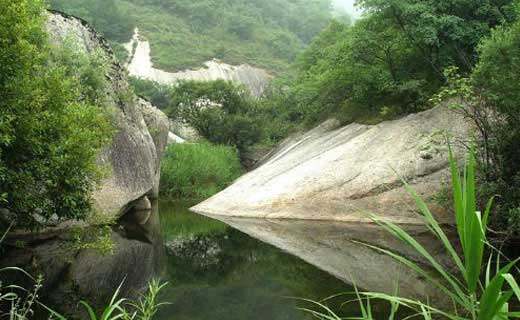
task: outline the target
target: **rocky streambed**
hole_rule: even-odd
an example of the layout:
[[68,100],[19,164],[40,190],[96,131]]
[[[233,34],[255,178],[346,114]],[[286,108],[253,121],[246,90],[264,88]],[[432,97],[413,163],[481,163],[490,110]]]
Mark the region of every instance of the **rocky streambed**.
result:
[[182,80],[210,81],[215,80],[225,80],[234,82],[243,85],[249,89],[254,96],[260,96],[267,86],[272,77],[269,73],[262,69],[254,67],[248,64],[244,64],[236,66],[225,63],[217,59],[213,59],[204,63],[204,67],[197,69],[174,72],[165,71],[154,67],[151,56],[151,45],[143,36],[139,34],[139,29],[136,27],[132,40],[124,46],[130,54],[127,66],[129,73],[132,76],[157,82],[161,84],[172,85]]

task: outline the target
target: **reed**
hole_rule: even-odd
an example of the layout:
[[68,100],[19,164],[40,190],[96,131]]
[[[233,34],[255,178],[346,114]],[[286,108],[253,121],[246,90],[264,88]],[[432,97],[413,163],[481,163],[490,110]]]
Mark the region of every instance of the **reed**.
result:
[[[493,205],[493,199],[489,200],[483,213],[477,210],[475,191],[475,159],[473,146],[471,146],[468,158],[461,171],[450,146],[449,156],[452,184],[453,203],[458,240],[462,251],[459,254],[429,209],[426,203],[403,178],[403,182],[408,192],[413,198],[418,209],[418,213],[428,228],[442,244],[455,266],[455,270],[448,269],[441,263],[422,245],[400,226],[372,214],[373,221],[397,238],[410,246],[428,262],[430,268],[427,269],[405,257],[388,250],[367,244],[362,244],[388,255],[423,277],[453,301],[453,306],[448,311],[434,307],[430,302],[404,298],[399,296],[373,292],[357,292],[361,310],[361,316],[346,319],[373,319],[370,310],[370,300],[379,299],[388,301],[392,306],[388,319],[395,319],[396,309],[400,306],[415,310],[415,314],[405,318],[419,317],[425,319],[440,318],[458,320],[500,320],[512,318],[520,318],[520,311],[510,311],[510,303],[515,295],[520,300],[520,288],[512,273],[520,258],[501,264],[502,255],[500,251],[492,247],[487,241],[486,235],[488,219]],[[340,319],[336,314],[319,302],[314,302],[322,311],[310,311],[320,319],[335,320]],[[489,259],[484,259],[485,249],[490,249]]]

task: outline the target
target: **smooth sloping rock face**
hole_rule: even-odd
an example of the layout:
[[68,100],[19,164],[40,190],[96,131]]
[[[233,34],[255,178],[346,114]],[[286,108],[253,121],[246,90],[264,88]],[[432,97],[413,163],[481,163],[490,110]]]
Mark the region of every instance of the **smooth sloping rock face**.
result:
[[60,13],[53,12],[49,16],[47,25],[52,41],[59,43],[72,40],[78,44],[79,48],[88,53],[92,53],[101,49],[110,65],[108,72],[105,76],[109,79],[109,85],[106,92],[108,101],[107,107],[116,130],[111,145],[102,152],[99,157],[99,165],[109,168],[109,174],[93,196],[96,209],[105,216],[117,216],[128,209],[134,201],[148,195],[153,197],[157,195],[160,171],[160,157],[166,146],[169,126],[167,117],[160,111],[145,101],[136,97],[130,93],[125,71],[117,62],[106,40],[101,37],[82,20]]
[[182,80],[194,80],[201,81],[224,80],[231,81],[246,86],[254,96],[260,96],[267,86],[272,77],[264,70],[245,64],[239,66],[235,66],[227,64],[215,59],[205,63],[205,68],[193,70],[189,70],[173,73],[154,68],[151,58],[151,50],[150,43],[144,40],[139,37],[138,29],[136,28],[133,39],[125,46],[130,53],[130,59],[127,66],[130,75],[164,84],[174,84]]
[[[303,135],[290,139],[284,143],[258,168],[242,177],[227,189],[193,208],[197,212],[230,216],[353,221],[371,221],[368,210],[397,223],[420,223],[415,213],[412,199],[404,189],[396,172],[407,179],[424,199],[433,196],[442,188],[442,182],[449,174],[445,134],[451,134],[453,142],[468,135],[468,126],[460,115],[454,113],[442,106],[427,111],[373,126],[353,124],[337,129],[334,121],[329,121]],[[432,204],[434,211],[443,222],[451,221],[444,211]]]

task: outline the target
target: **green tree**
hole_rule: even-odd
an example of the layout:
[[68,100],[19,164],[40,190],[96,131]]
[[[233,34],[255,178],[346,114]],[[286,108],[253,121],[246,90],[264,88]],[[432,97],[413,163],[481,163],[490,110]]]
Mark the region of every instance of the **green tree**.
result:
[[[498,212],[495,227],[502,230],[508,230],[520,235],[520,150],[519,146],[520,138],[520,53],[518,49],[520,45],[520,21],[510,26],[501,27],[494,31],[490,37],[485,40],[479,48],[480,60],[474,71],[473,77],[475,96],[483,98],[482,104],[476,105],[478,113],[474,113],[481,121],[484,132],[484,143],[483,147],[488,156],[484,158],[484,179],[486,179],[487,195],[498,194]],[[487,118],[482,119],[485,114]]]
[[313,42],[297,60],[293,80],[289,85],[288,102],[304,122],[312,124],[333,116],[345,122],[358,121],[374,122],[427,108],[430,96],[438,91],[445,83],[444,69],[449,66],[456,66],[465,74],[469,74],[478,59],[477,46],[480,40],[488,35],[495,26],[514,20],[513,0],[492,1],[376,0],[362,0],[358,2],[367,13],[351,27],[334,20]]
[[261,127],[255,116],[256,108],[256,103],[245,88],[236,86],[229,82],[220,80],[209,82],[186,81],[173,88],[171,95],[171,106],[168,113],[173,118],[179,118],[192,126],[205,138],[210,142],[235,146],[241,151],[259,141],[262,137]]
[[35,213],[45,218],[55,215],[60,217],[77,218],[85,217],[90,208],[90,194],[101,175],[96,162],[97,153],[107,143],[110,136],[110,127],[102,108],[104,79],[104,63],[97,58],[88,58],[68,48],[51,50],[43,29],[44,13],[43,2],[35,0],[22,0],[18,1],[0,0],[0,9],[3,13],[0,23],[0,193],[2,200],[0,206],[16,214],[19,226],[35,226]]

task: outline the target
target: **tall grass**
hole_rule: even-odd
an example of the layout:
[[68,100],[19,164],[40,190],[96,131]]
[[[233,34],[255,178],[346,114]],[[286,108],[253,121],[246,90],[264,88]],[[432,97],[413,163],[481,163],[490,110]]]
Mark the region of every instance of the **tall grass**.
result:
[[[168,284],[166,283],[161,284],[158,280],[153,280],[149,283],[147,293],[143,295],[136,301],[132,301],[127,299],[119,298],[119,295],[123,282],[118,288],[105,308],[98,314],[90,304],[84,301],[79,302],[87,311],[89,320],[152,320],[159,307],[166,303],[158,303],[157,299],[159,292]],[[52,319],[63,320],[67,320],[66,317],[43,305],[43,307],[49,311]]]
[[239,158],[238,153],[234,148],[226,146],[214,145],[207,143],[200,143],[196,144],[178,144],[170,145],[166,151],[162,161],[161,186],[161,195],[173,199],[202,199],[213,195],[226,187],[242,173],[242,169]]
[[[394,319],[395,307],[402,306],[415,310],[417,316],[426,319],[439,318],[458,320],[466,319],[477,320],[499,320],[511,318],[520,318],[520,311],[510,311],[510,303],[514,296],[520,299],[520,287],[511,272],[520,259],[501,264],[501,253],[487,244],[486,235],[488,220],[494,199],[489,200],[483,213],[477,210],[475,191],[475,163],[473,146],[471,148],[469,156],[461,171],[450,147],[449,153],[453,200],[458,239],[462,252],[459,254],[420,196],[403,180],[404,185],[415,201],[419,214],[428,228],[441,243],[456,267],[453,272],[442,264],[415,239],[401,227],[372,215],[373,220],[387,231],[411,247],[430,264],[431,271],[408,259],[391,251],[366,244],[365,245],[390,256],[423,277],[451,300],[454,304],[448,309],[443,309],[432,306],[429,302],[403,298],[396,295],[389,295],[381,293],[365,292],[358,294],[362,310],[362,315],[354,319],[372,319],[369,300],[374,299],[382,299],[391,303],[393,309],[388,319]],[[330,310],[326,309],[326,313],[320,312],[312,313],[322,319],[341,319]],[[491,248],[491,253],[488,259],[484,259],[485,248]],[[316,302],[322,308],[324,306]]]

